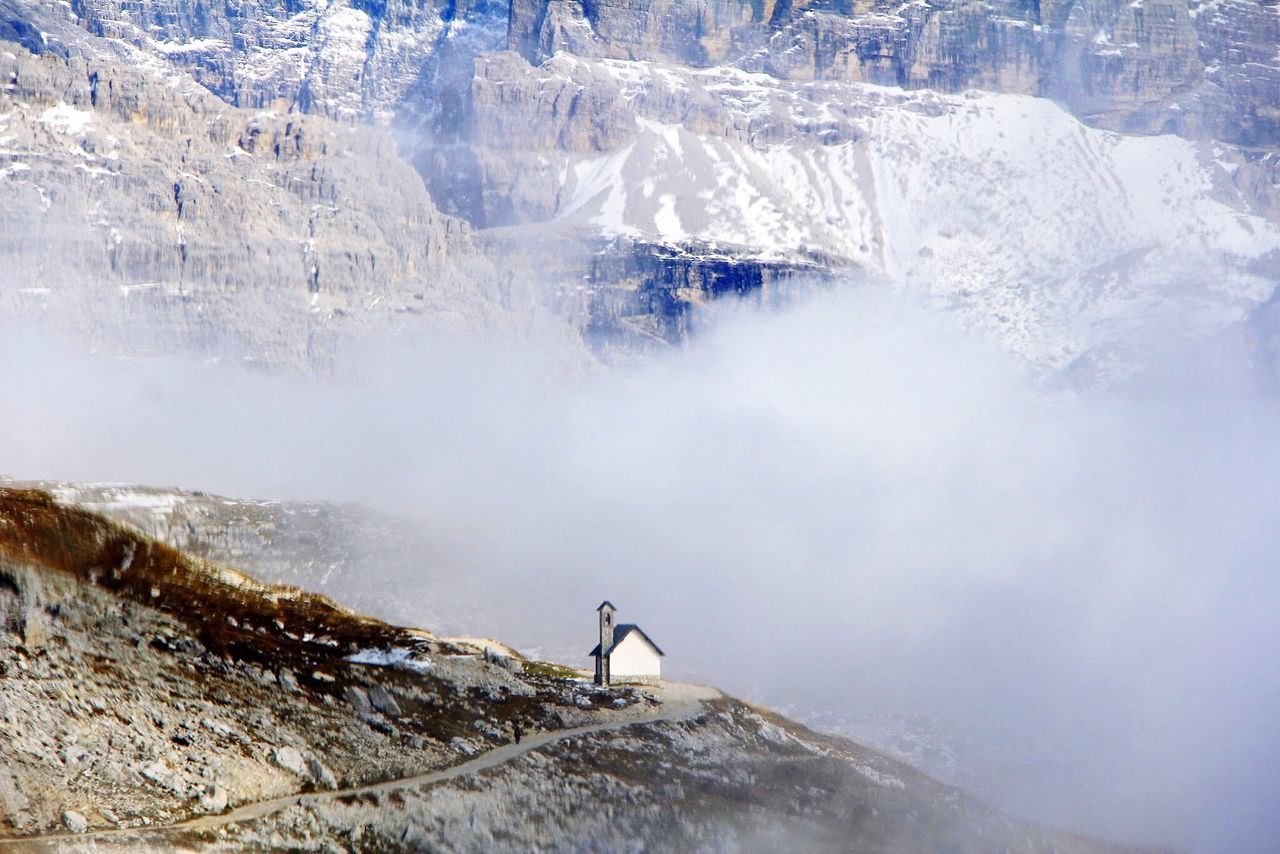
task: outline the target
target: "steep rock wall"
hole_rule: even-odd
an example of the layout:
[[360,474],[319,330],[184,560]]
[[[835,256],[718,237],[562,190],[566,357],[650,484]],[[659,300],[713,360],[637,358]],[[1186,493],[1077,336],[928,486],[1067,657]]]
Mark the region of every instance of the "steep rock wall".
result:
[[954,92],[970,88],[1053,97],[1099,126],[1144,133],[1169,132],[1272,147],[1280,137],[1275,108],[1280,99],[1280,61],[1275,52],[1280,24],[1275,5],[1249,0],[1189,5],[1179,0],[1072,0],[1060,3],[1002,2],[868,3],[839,2],[773,3],[726,0],[712,4],[667,0],[660,2],[594,3],[583,0],[513,0],[508,47],[538,64],[560,50],[587,57],[639,60],[702,66],[728,62],[790,80],[846,80]]
[[470,246],[468,225],[438,212],[417,173],[396,155],[394,143],[380,130],[337,126],[316,117],[236,110],[194,85],[168,85],[106,58],[33,55],[17,47],[0,53],[0,133],[4,157],[0,165],[0,255],[5,261],[0,296],[7,317],[54,325],[63,321],[107,349],[205,351],[298,366],[325,362],[342,328],[404,324],[427,314],[461,327],[497,321],[499,296]]

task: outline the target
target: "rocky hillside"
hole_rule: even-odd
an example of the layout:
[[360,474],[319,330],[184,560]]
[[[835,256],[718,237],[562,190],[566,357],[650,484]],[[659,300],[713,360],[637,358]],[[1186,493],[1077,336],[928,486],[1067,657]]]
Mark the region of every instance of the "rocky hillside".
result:
[[[183,553],[218,564],[235,567],[262,581],[302,588],[334,597],[364,613],[399,622],[426,624],[448,631],[463,633],[469,625],[433,605],[453,582],[455,573],[440,564],[435,547],[420,525],[355,505],[318,502],[238,499],[184,490],[111,484],[77,484],[61,482],[21,482],[0,477],[0,486],[41,489],[65,507],[84,509],[124,524]],[[377,586],[361,582],[370,575],[384,580]]]
[[[36,851],[93,842],[97,847],[188,846],[214,849],[421,848],[526,850],[534,846],[616,848],[624,844],[754,850],[799,843],[816,850],[926,850],[1098,850],[1095,843],[1014,823],[961,793],[850,742],[822,736],[706,689],[675,685],[652,689],[597,689],[565,668],[485,653],[464,644],[365,618],[300,589],[272,586],[185,554],[90,512],[65,507],[40,491],[3,488],[0,492],[0,710],[7,736],[0,744],[0,843]],[[528,734],[520,746],[511,743],[511,727],[518,721]]]

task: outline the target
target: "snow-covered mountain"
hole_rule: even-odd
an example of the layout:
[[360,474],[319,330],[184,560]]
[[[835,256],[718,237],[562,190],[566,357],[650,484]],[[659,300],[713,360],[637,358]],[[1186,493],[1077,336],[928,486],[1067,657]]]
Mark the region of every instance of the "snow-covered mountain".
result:
[[[1210,333],[1270,295],[1280,274],[1280,224],[1245,212],[1229,191],[1219,192],[1233,164],[1220,160],[1224,149],[1171,136],[1134,137],[1088,127],[1050,100],[1018,95],[909,93],[861,84],[783,84],[765,75],[718,69],[678,73],[644,64],[604,61],[601,68],[617,78],[622,100],[636,111],[635,130],[626,143],[608,152],[563,156],[554,219],[654,243],[701,243],[751,258],[798,261],[817,253],[850,269],[917,288],[958,309],[972,325],[989,328],[1012,349],[1038,365],[1058,369],[1082,358],[1116,350],[1140,351],[1157,329]],[[718,132],[691,126],[671,111],[645,108],[684,97],[715,106],[726,123]],[[579,60],[557,59],[540,70],[572,77]]]
[[681,340],[691,306],[801,276],[866,278],[927,293],[1040,368],[1105,378],[1171,345],[1231,328],[1271,296],[1280,277],[1280,56],[1280,14],[1273,3],[1110,2],[951,4],[689,4],[679,0],[601,7],[560,0],[424,5],[362,2],[208,5],[180,0],[141,4],[88,0],[65,4],[2,0],[0,70],[9,81],[0,96],[1,302],[8,317],[65,322],[107,350],[232,352],[264,363],[323,364],[339,340],[404,329],[521,327],[530,307],[562,317],[596,348]]

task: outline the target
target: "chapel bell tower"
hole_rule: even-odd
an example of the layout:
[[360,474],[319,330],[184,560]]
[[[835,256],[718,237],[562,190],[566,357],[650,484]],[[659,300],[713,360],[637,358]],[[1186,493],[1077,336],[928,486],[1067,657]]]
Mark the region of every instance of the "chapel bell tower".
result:
[[609,665],[608,654],[613,643],[616,610],[612,604],[606,600],[597,608],[599,620],[599,636],[600,640],[599,653],[596,657],[596,665],[595,680],[597,684],[604,685],[609,684]]

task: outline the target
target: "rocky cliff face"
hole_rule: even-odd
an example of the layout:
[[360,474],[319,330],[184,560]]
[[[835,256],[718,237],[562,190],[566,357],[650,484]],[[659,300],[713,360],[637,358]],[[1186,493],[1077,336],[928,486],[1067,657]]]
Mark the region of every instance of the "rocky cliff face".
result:
[[767,310],[779,307],[817,288],[835,286],[842,268],[841,260],[816,253],[799,253],[795,257],[761,258],[742,247],[723,246],[701,241],[676,242],[615,235],[599,236],[589,228],[566,227],[554,221],[547,226],[530,226],[484,231],[478,239],[487,252],[503,258],[506,268],[524,269],[553,311],[581,330],[599,360],[611,362],[687,344],[712,317],[718,300]]
[[79,23],[93,35],[120,40],[172,66],[188,71],[193,79],[230,104],[247,108],[286,111],[292,108],[340,119],[386,122],[419,82],[417,71],[424,65],[444,27],[440,13],[433,4],[390,2],[335,4],[312,2],[256,2],[215,7],[189,0],[129,5],[103,0],[78,0],[70,6]]
[[1101,126],[1140,132],[1174,132],[1253,145],[1273,145],[1280,134],[1274,109],[1280,98],[1280,65],[1273,49],[1280,20],[1272,3],[1188,4],[1174,0],[1088,0],[1046,4],[1022,2],[971,3],[679,2],[597,4],[571,0],[515,0],[508,45],[536,64],[561,51],[587,57],[653,61],[699,66],[729,63],[787,80],[840,80],[956,92],[969,88],[1052,97],[1069,104],[1076,113]]
[[421,181],[384,132],[297,114],[239,111],[179,77],[168,84],[104,56],[62,58],[47,50],[36,56],[17,45],[0,53],[0,78],[8,82],[0,96],[0,255],[7,259],[0,296],[7,316],[71,330],[100,349],[151,352],[183,350],[293,366],[324,366],[340,338],[366,330],[501,326],[500,291],[491,268],[472,250],[468,225],[439,212]]
[[628,354],[666,345],[678,345],[693,338],[703,314],[697,312],[718,300],[733,300],[767,308],[779,307],[809,288],[831,283],[833,275],[825,259],[778,261],[745,258],[697,244],[674,246],[620,240],[593,256],[587,277],[594,283],[587,311],[588,333],[602,354]]
[[[1153,345],[1145,333],[1156,304],[1192,313],[1195,335],[1231,323],[1274,290],[1280,126],[1280,6],[1259,0],[940,3],[526,0],[449,3],[255,3],[216,7],[180,0],[141,4],[80,0],[68,6],[0,0],[0,30],[13,46],[0,54],[12,86],[0,99],[6,160],[0,167],[11,281],[1,297],[9,314],[38,324],[69,317],[78,335],[133,351],[188,349],[276,364],[322,365],[344,338],[449,327],[520,327],[516,310],[554,313],[598,349],[682,338],[687,307],[719,290],[701,278],[727,258],[740,281],[763,283],[783,268],[868,276],[922,289],[1042,367],[1098,375]],[[518,248],[522,240],[576,247],[570,259]],[[621,238],[639,254],[593,256]],[[573,298],[585,277],[593,296]]]

